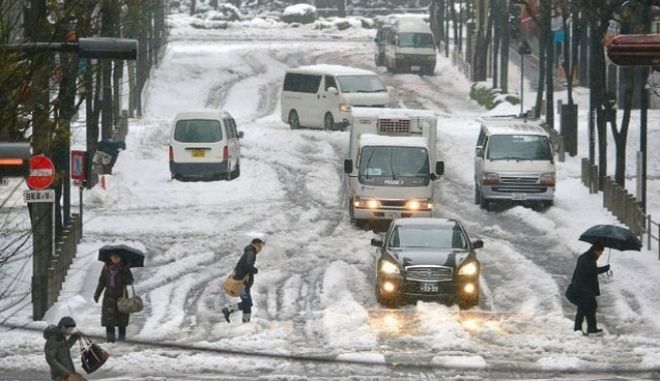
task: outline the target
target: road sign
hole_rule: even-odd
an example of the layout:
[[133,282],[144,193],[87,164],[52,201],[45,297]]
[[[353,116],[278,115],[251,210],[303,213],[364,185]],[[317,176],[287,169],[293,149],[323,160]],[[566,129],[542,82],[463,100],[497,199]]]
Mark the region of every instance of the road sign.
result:
[[606,43],[607,55],[614,64],[621,66],[656,66],[660,65],[660,35],[656,34],[649,34],[645,35],[641,34],[626,34],[624,35],[617,35]]
[[30,160],[30,170],[29,175],[26,179],[26,183],[31,189],[42,190],[47,188],[54,182],[55,170],[54,165],[50,159],[44,155],[35,155]]
[[84,151],[73,150],[71,153],[71,179],[75,181],[81,182],[86,180],[86,159],[85,161],[86,152]]
[[24,199],[26,203],[50,203],[55,202],[55,191],[51,189],[46,190],[28,190],[24,191]]

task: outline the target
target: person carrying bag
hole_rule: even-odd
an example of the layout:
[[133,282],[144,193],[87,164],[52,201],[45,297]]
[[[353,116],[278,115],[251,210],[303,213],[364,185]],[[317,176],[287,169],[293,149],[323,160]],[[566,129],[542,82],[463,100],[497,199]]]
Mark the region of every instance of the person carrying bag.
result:
[[89,374],[91,374],[102,366],[110,356],[109,353],[104,350],[98,345],[94,343],[86,336],[82,335],[80,342],[81,360],[83,369]]
[[244,251],[235,268],[233,273],[225,280],[224,287],[226,293],[231,296],[240,296],[241,302],[228,305],[221,310],[227,322],[230,323],[230,316],[232,313],[240,310],[243,314],[242,319],[244,323],[250,322],[251,318],[252,296],[251,298],[250,290],[254,282],[254,276],[259,270],[254,266],[257,254],[260,253],[265,245],[265,241],[260,238],[254,238],[248,246],[244,248]]

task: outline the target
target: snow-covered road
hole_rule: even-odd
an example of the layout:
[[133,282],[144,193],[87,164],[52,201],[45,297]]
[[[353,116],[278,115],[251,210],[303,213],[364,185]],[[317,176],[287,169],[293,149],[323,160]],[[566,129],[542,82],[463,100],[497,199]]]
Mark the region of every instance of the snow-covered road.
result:
[[[135,269],[136,290],[146,302],[146,310],[132,317],[127,336],[143,343],[103,344],[113,357],[92,379],[132,380],[176,378],[183,379],[326,379],[353,376],[363,379],[432,379],[469,374],[470,379],[601,379],[623,367],[617,379],[652,379],[657,373],[643,371],[660,368],[660,280],[656,276],[660,266],[652,253],[612,253],[613,278],[602,278],[599,318],[608,333],[601,337],[583,337],[572,332],[573,307],[562,298],[577,255],[589,246],[576,240],[581,232],[595,223],[616,223],[580,183],[578,158],[560,164],[556,206],[542,213],[520,207],[487,213],[474,204],[472,157],[479,126],[475,119],[485,112],[468,99],[469,82],[440,55],[435,77],[393,75],[378,69],[399,106],[434,109],[439,115],[438,158],[445,161],[446,173],[437,183],[436,214],[462,220],[472,238],[486,241],[478,256],[483,264],[481,305],[468,311],[435,303],[420,302],[393,310],[377,305],[373,290],[374,249],[368,245],[373,233],[349,224],[342,168],[348,133],[310,130],[292,131],[279,120],[279,92],[285,68],[310,63],[344,64],[374,70],[371,43],[346,40],[268,41],[204,40],[199,37],[173,40],[149,85],[145,118],[131,121],[126,151],[121,154],[106,190],[97,188],[85,195],[85,235],[58,304],[45,317],[49,322],[71,313],[83,331],[101,336],[100,307],[91,300],[101,266],[95,252],[103,244],[122,241],[142,247],[149,253],[145,269]],[[204,107],[220,108],[233,114],[246,137],[242,140],[241,176],[232,182],[172,182],[166,161],[170,122],[176,112]],[[219,310],[228,301],[219,284],[231,269],[253,231],[267,233],[267,247],[257,260],[259,271],[253,291],[255,304],[252,324],[226,323]],[[14,331],[0,335],[0,370],[21,379],[48,370],[41,352],[43,341],[36,332]],[[296,355],[313,355],[381,362],[391,365],[330,364],[220,355],[210,352],[161,348],[144,342]],[[30,307],[13,312],[12,321],[28,323]],[[419,369],[390,367],[399,364],[419,364]]]

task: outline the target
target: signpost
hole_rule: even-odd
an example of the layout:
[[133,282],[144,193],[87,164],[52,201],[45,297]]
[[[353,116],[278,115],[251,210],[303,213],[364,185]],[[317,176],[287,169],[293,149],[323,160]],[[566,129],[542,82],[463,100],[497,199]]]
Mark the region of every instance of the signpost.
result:
[[54,165],[50,159],[44,155],[35,155],[30,160],[30,168],[28,177],[26,179],[26,183],[31,189],[40,190],[48,188],[54,182],[55,170]]

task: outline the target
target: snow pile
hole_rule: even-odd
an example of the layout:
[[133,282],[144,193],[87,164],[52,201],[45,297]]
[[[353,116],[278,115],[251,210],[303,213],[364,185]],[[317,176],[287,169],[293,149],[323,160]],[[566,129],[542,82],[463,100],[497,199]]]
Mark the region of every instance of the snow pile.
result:
[[282,21],[286,23],[297,23],[306,24],[313,23],[316,19],[316,9],[314,6],[307,4],[298,4],[286,7],[281,16]]

